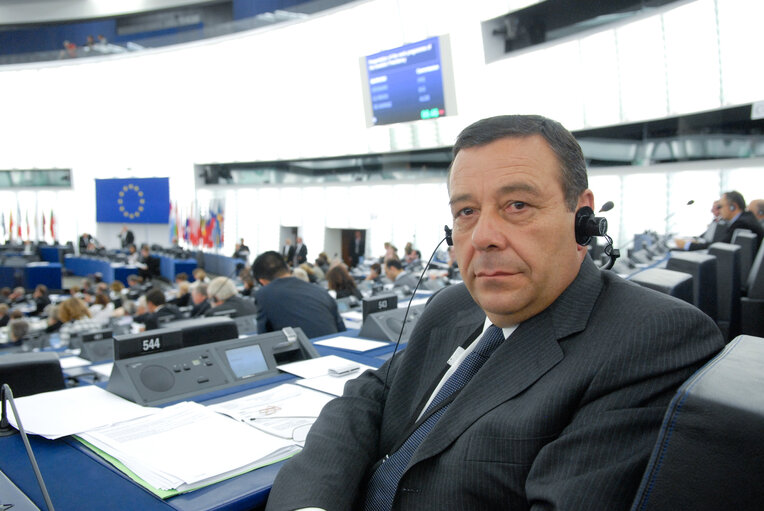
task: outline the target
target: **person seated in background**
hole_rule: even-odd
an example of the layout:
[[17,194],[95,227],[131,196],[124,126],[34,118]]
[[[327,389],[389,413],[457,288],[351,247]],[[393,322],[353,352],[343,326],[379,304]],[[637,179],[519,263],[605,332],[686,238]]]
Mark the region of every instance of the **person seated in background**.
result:
[[404,271],[400,261],[393,259],[385,262],[385,275],[393,284],[394,288],[402,288],[406,287],[409,291],[413,291],[417,285],[419,279],[417,275]]
[[297,267],[299,268],[294,268],[292,271],[292,276],[301,280],[307,283],[310,283],[310,278],[307,272],[301,267]]
[[8,287],[4,287],[0,288],[0,303],[9,303],[11,302],[10,297],[11,292],[12,294],[12,290]]
[[613,272],[599,270],[576,239],[576,212],[594,205],[583,152],[572,134],[557,122],[540,116],[510,115],[480,120],[464,129],[454,145],[446,189],[453,222],[453,242],[465,284],[449,286],[434,295],[418,319],[404,351],[346,383],[343,395],[326,404],[309,430],[303,450],[279,467],[265,510],[280,511],[306,508],[388,510],[630,510],[669,404],[678,387],[725,346],[722,336],[712,319],[688,303],[626,281]]
[[79,238],[78,242],[78,246],[80,254],[84,254],[91,253],[96,251],[98,246],[97,240],[91,235],[85,232]]
[[24,319],[15,319],[8,324],[8,342],[15,345],[21,345],[25,336],[29,333],[30,327],[28,322]]
[[47,306],[51,303],[51,301],[48,295],[48,287],[42,284],[38,284],[35,288],[32,296],[35,302],[36,307],[34,315],[41,315],[44,311]]
[[59,317],[59,306],[51,304],[46,311],[47,315],[47,325],[43,332],[47,333],[51,333],[59,331],[63,324]]
[[178,284],[177,296],[168,302],[180,308],[189,306],[191,302],[191,296],[190,292],[191,284],[187,281],[183,281]]
[[197,282],[192,286],[191,293],[191,301],[193,305],[191,312],[191,317],[199,317],[204,316],[207,311],[212,307],[208,299],[207,290],[207,284],[201,282]]
[[321,252],[318,256],[315,261],[314,266],[319,267],[324,274],[329,270],[330,262],[328,256],[325,252]]
[[15,304],[22,303],[26,301],[26,293],[25,288],[18,286],[20,287],[15,287],[9,296],[9,302]]
[[145,295],[146,312],[134,317],[133,321],[137,323],[141,323],[145,325],[146,330],[152,330],[160,327],[160,318],[180,319],[182,315],[176,306],[166,303],[163,291],[157,288],[151,288]]
[[192,269],[192,274],[196,282],[209,283],[209,279],[204,269],[196,267],[193,271]]
[[364,281],[369,282],[373,284],[382,282],[382,269],[380,263],[373,263],[370,267],[370,273],[365,277]]
[[339,299],[354,295],[357,299],[361,300],[363,297],[354,280],[344,265],[344,264],[333,266],[327,273],[326,278],[328,285],[328,289],[335,292],[335,298]]
[[135,244],[132,243],[127,246],[128,253],[127,258],[127,263],[131,265],[136,265],[140,260],[140,255]]
[[112,303],[107,294],[100,292],[95,294],[93,303],[89,308],[89,310],[93,319],[101,323],[107,323],[114,313],[115,307],[114,303]]
[[[303,263],[293,269],[296,271],[300,270],[304,271],[307,276],[310,283],[316,283],[320,280],[318,276],[318,271],[317,273],[316,268],[308,263]],[[323,278],[323,271],[321,275]]]
[[254,303],[251,299],[242,297],[238,295],[235,285],[232,280],[226,277],[221,276],[213,279],[207,287],[208,298],[212,306],[205,314],[207,316],[212,316],[225,311],[232,311],[231,317],[247,316],[256,314],[257,310]]
[[184,272],[179,272],[175,277],[175,282],[176,286],[183,282],[189,282],[188,274]]
[[255,291],[255,282],[249,273],[240,277],[243,285],[241,296],[252,297]]
[[123,301],[123,292],[125,288],[124,284],[118,280],[114,280],[108,287],[108,295],[110,300],[114,305],[115,309],[121,308]]
[[338,312],[336,301],[322,287],[307,283],[293,276],[281,255],[274,251],[267,251],[257,257],[252,266],[253,277],[262,287],[255,292],[255,300],[257,307],[257,315],[258,333],[277,331],[288,326],[301,328],[308,338],[312,338],[347,330]]
[[9,323],[10,319],[9,307],[7,303],[0,303],[0,327],[5,327]]
[[747,209],[754,215],[764,228],[764,199],[755,199],[750,202]]
[[142,277],[145,282],[160,275],[160,259],[150,254],[150,250],[148,244],[142,244],[140,251],[140,258],[136,265],[139,268],[138,275]]
[[[743,195],[736,191],[730,191],[723,193],[719,200],[720,209],[719,214],[723,220],[727,223],[725,232],[723,237],[717,241],[724,243],[731,243],[733,237],[736,230],[741,229],[747,229],[753,232],[756,236],[756,243],[757,251],[764,237],[764,229],[756,217],[751,212],[746,210],[746,205]],[[697,239],[693,240],[677,240],[677,246],[685,250],[700,250],[708,247],[709,243],[704,239]]]
[[68,341],[69,338],[79,332],[97,330],[102,327],[102,323],[93,320],[87,305],[83,300],[75,297],[71,297],[61,302],[58,306],[58,315],[63,324],[59,330],[62,336],[62,341]]

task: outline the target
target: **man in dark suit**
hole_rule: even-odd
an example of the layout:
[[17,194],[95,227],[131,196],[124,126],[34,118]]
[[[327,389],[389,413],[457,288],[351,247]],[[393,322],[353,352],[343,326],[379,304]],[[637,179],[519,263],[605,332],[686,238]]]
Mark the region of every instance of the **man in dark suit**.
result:
[[307,261],[307,254],[308,250],[301,237],[297,235],[296,240],[293,261],[293,266],[297,267]]
[[211,307],[207,294],[207,284],[200,282],[198,282],[193,285],[191,292],[191,298],[193,305],[191,312],[191,317],[197,317],[204,316],[205,314]]
[[252,266],[253,277],[263,286],[255,294],[257,313],[258,333],[276,331],[288,326],[302,328],[308,339],[345,330],[344,323],[338,312],[336,301],[330,296],[326,290],[314,284],[310,284],[292,276],[287,266],[277,252],[269,251],[258,256]]
[[637,490],[667,405],[678,386],[724,346],[721,335],[712,320],[689,304],[624,281],[615,274],[598,270],[575,239],[575,214],[581,207],[594,205],[581,149],[571,134],[558,123],[538,116],[505,116],[482,120],[465,129],[456,141],[448,185],[453,222],[453,243],[464,284],[449,287],[434,296],[417,322],[404,352],[346,384],[344,395],[327,404],[308,435],[304,450],[282,466],[269,496],[268,510],[302,509],[493,510],[556,509],[577,510],[628,509]]
[[160,275],[160,258],[150,255],[150,250],[148,244],[142,244],[140,251],[140,260],[135,264],[139,269],[138,274],[146,281],[151,280],[151,279]]
[[[722,220],[726,221],[726,229],[724,234],[718,241],[725,243],[731,243],[733,237],[736,230],[741,229],[746,229],[751,231],[757,236],[757,250],[764,238],[764,229],[752,212],[746,210],[746,204],[742,194],[736,191],[724,192],[719,200],[719,214]],[[688,250],[697,250],[706,248],[710,243],[706,240],[697,240],[690,242],[688,246],[682,247]]]
[[118,236],[120,240],[121,248],[125,249],[132,244],[134,244],[135,240],[134,233],[130,230],[129,230],[127,226],[123,224],[120,234]]
[[282,248],[282,256],[288,265],[292,265],[295,255],[295,248],[292,244],[292,240],[289,238],[287,238],[283,247]]
[[351,260],[351,266],[356,267],[359,263],[361,258],[364,257],[365,251],[365,240],[361,231],[355,231],[354,235],[354,239],[350,243],[349,251]]
[[159,328],[164,321],[170,321],[176,319],[180,319],[182,315],[176,306],[166,302],[164,294],[160,289],[152,288],[145,294],[147,312],[134,318],[135,322],[144,324],[147,330],[151,330]]
[[253,301],[249,298],[244,298],[238,295],[236,288],[232,280],[226,277],[221,276],[213,279],[207,287],[207,293],[212,307],[205,314],[205,316],[211,316],[223,314],[226,311],[231,311],[230,317],[234,317],[254,315],[258,312]]

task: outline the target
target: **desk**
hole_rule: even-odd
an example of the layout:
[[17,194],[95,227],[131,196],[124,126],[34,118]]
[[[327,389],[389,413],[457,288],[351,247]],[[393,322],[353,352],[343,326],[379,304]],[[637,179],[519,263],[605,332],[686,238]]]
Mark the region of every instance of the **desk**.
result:
[[61,279],[61,263],[33,262],[35,263],[28,263],[24,266],[0,266],[0,287],[14,287],[21,286],[27,289],[31,289],[35,287],[39,284],[43,284],[50,289],[61,289],[62,284]]
[[189,281],[193,281],[192,271],[197,267],[197,261],[194,259],[175,259],[168,256],[160,255],[160,274],[171,282],[174,282],[176,276],[180,273],[186,273],[189,277]]
[[67,247],[65,246],[40,246],[39,248],[40,256],[41,260],[54,263],[63,263],[63,254]]
[[70,255],[65,255],[65,267],[75,275],[80,276],[86,276],[98,273],[102,274],[103,281],[109,283],[118,280],[127,286],[127,276],[131,274],[138,274],[138,268],[134,266],[112,263],[107,260],[90,257]]
[[[275,477],[283,462],[267,466],[192,492],[179,495],[163,501],[144,490],[99,457],[71,438],[53,441],[30,435],[30,441],[53,502],[57,509],[96,510],[161,510],[196,511],[208,510],[225,511],[253,510],[264,505]],[[25,452],[19,434],[0,438],[0,468],[40,509],[44,508],[44,502]],[[210,404],[238,397],[296,379],[290,374],[280,374],[271,378],[242,385],[238,387],[198,396],[193,400],[206,404]],[[355,353],[317,346],[319,352],[338,354],[374,366],[382,365],[379,359]],[[339,335],[349,335],[347,331]]]

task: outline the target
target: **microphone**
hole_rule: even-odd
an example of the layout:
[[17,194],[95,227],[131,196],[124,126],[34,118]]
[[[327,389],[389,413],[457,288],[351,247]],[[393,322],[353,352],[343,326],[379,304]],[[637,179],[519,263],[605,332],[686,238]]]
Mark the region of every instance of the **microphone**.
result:
[[614,202],[612,201],[606,201],[602,206],[599,211],[600,212],[606,212],[612,210],[614,206]]
[[[2,418],[0,418],[0,427],[2,431],[2,436],[7,436],[14,433],[13,429],[9,424],[7,418],[5,402],[7,398],[10,403],[20,433],[28,456],[47,507],[50,511],[54,511],[54,508],[35,457],[30,445],[27,435],[23,427],[16,407],[11,388],[8,384],[3,384],[0,388],[0,399],[2,402]],[[10,428],[10,433],[6,431]]]
[[388,385],[388,378],[393,359],[397,353],[406,324],[406,320],[408,316],[411,304],[423,278],[426,272],[430,266],[433,258],[444,241],[446,241],[448,246],[453,246],[452,231],[447,225],[444,228],[445,236],[436,246],[424,267],[422,271],[415,287],[410,296],[406,309],[399,334],[385,374],[384,387],[386,389]]

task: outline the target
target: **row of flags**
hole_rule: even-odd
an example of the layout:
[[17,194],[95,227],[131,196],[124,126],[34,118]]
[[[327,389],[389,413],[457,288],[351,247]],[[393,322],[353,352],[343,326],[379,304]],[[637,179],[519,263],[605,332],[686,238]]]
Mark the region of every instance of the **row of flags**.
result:
[[214,200],[206,207],[200,207],[195,201],[188,209],[180,208],[176,202],[170,203],[170,224],[169,240],[171,244],[176,244],[184,243],[189,246],[208,248],[222,248],[224,241],[224,214],[225,206],[223,200]]
[[[53,241],[57,239],[56,220],[53,209],[50,214],[47,218],[44,211],[39,219],[33,212],[31,223],[29,216],[29,211],[25,210],[23,220],[21,213],[20,206],[18,206],[15,218],[11,208],[7,220],[4,211],[0,212],[0,222],[2,225],[2,232],[3,240],[14,241]],[[40,229],[40,219],[42,226]]]

